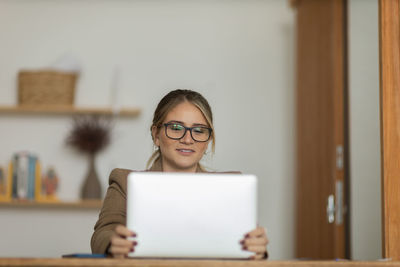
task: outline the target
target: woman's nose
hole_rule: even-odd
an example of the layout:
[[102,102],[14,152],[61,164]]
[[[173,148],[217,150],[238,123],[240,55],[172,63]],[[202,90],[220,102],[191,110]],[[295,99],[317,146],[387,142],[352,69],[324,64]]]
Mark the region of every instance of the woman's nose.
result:
[[184,136],[179,140],[183,143],[189,144],[194,143],[194,141],[191,136],[190,130],[186,130]]

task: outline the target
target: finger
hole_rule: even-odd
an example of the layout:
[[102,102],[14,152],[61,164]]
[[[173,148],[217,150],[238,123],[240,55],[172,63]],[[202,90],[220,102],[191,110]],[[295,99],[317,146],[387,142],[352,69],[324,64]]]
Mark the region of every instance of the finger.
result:
[[264,253],[266,251],[266,247],[264,246],[244,246],[243,249],[244,249],[251,252],[260,253]]
[[114,236],[111,240],[111,244],[114,246],[128,247],[131,248],[138,243],[136,241],[132,241],[124,239],[118,236]]
[[135,232],[131,231],[123,225],[119,225],[115,228],[115,232],[119,235],[125,237],[135,237],[138,235]]
[[128,256],[126,255],[130,252],[134,252],[132,251],[134,250],[128,247],[123,247],[111,246],[109,250],[110,253],[114,255],[113,256],[121,255],[124,256]]
[[247,238],[251,237],[266,236],[266,233],[264,228],[262,227],[257,227],[257,228],[253,230],[248,233],[247,233],[245,237]]
[[250,259],[253,260],[259,260],[264,259],[264,254],[257,253],[257,254],[251,256]]
[[248,246],[259,245],[266,246],[269,242],[269,240],[267,238],[263,237],[260,237],[256,238],[247,238],[243,239],[240,243],[243,245]]
[[118,225],[115,229],[115,233],[116,233],[121,236],[124,237],[136,236],[136,233],[132,231],[129,230],[129,229],[122,225]]

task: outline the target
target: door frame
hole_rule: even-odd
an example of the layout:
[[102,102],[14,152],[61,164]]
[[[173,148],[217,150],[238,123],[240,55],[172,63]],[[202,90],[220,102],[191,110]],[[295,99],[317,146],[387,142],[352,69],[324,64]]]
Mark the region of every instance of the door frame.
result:
[[380,112],[381,134],[381,179],[382,201],[382,256],[385,258],[390,258],[394,260],[400,260],[400,155],[400,15],[400,0],[379,0],[379,20],[380,86]]

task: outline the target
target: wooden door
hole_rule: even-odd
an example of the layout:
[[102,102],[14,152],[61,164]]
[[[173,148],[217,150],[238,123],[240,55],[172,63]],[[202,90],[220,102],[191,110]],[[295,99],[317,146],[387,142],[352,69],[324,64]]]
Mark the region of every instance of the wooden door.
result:
[[[325,259],[349,258],[348,248],[346,240],[346,230],[348,221],[345,214],[347,199],[347,147],[346,120],[347,116],[346,107],[346,4],[346,0],[299,0],[294,2],[297,14],[297,97],[297,199],[296,256],[300,258]],[[328,219],[327,208],[328,201],[331,205],[331,215]]]

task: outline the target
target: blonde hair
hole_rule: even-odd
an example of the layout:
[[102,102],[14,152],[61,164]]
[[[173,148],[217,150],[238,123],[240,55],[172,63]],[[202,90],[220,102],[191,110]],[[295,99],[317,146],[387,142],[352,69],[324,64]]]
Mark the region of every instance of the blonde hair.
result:
[[[215,133],[213,123],[213,117],[211,108],[207,100],[199,93],[191,90],[185,89],[178,89],[170,92],[162,98],[157,107],[154,113],[153,120],[150,130],[154,142],[154,137],[152,133],[154,127],[156,127],[158,132],[168,113],[179,104],[180,104],[186,101],[196,106],[202,113],[206,119],[209,126],[212,130],[211,135],[212,149],[213,154],[215,150]],[[147,163],[147,168],[153,164],[157,161],[161,159],[161,153],[158,147],[153,153],[149,159]],[[199,164],[200,169],[204,170],[204,168]]]

